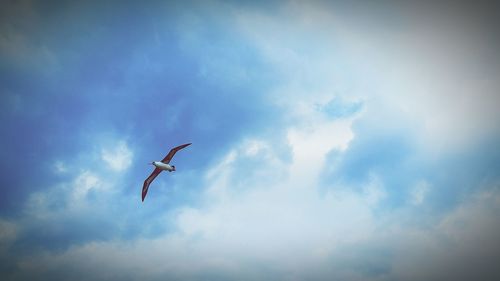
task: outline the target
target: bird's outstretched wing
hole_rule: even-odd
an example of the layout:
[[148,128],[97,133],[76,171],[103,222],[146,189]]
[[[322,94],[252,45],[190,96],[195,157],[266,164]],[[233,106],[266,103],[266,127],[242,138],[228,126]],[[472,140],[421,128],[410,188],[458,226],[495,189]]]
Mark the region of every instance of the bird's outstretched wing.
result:
[[175,154],[178,151],[190,145],[191,145],[191,143],[187,143],[176,147],[170,150],[170,151],[167,155],[161,162],[168,164]]
[[149,186],[151,183],[158,175],[162,170],[158,168],[155,168],[155,169],[151,174],[144,182],[143,188],[142,191],[142,200],[143,202],[145,198],[148,191]]

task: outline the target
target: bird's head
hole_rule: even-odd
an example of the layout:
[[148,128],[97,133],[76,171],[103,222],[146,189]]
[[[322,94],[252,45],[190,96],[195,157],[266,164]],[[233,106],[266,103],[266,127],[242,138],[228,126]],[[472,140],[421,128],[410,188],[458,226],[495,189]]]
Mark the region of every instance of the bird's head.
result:
[[172,171],[176,171],[176,169],[174,165],[172,165]]

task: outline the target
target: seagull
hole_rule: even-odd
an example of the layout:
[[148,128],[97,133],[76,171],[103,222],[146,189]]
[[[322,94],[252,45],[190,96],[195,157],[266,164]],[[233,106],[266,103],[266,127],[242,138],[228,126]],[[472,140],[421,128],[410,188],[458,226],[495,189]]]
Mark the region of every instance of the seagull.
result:
[[169,165],[170,161],[176,153],[178,151],[190,145],[191,145],[191,143],[187,143],[176,147],[170,150],[170,151],[165,157],[162,161],[152,161],[154,162],[150,163],[156,167],[149,177],[144,181],[144,184],[142,190],[142,200],[143,202],[145,198],[149,188],[149,186],[151,183],[163,170],[171,172],[176,171],[176,169],[174,165]]

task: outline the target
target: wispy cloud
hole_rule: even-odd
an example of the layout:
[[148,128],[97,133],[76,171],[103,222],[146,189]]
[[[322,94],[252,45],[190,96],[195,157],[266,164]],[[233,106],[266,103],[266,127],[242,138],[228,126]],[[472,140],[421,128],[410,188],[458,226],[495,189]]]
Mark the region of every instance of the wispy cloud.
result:
[[122,171],[128,169],[132,163],[133,159],[133,153],[129,149],[125,141],[120,141],[114,147],[110,148],[103,148],[101,152],[101,157],[112,170],[118,171]]

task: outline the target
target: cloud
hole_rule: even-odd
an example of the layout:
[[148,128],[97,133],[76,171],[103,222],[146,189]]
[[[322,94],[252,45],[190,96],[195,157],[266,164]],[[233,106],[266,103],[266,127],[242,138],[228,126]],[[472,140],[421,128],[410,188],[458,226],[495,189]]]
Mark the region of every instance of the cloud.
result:
[[411,203],[415,205],[419,205],[423,203],[425,199],[425,197],[429,191],[430,186],[428,185],[430,184],[425,181],[419,181],[412,189],[410,195],[410,199]]
[[0,220],[0,248],[2,252],[6,246],[9,245],[16,239],[17,235],[17,229],[16,224],[5,220]]
[[[103,279],[111,271],[125,271],[122,276],[132,276],[132,279],[145,278],[153,279],[174,276],[181,278],[199,278],[209,272],[215,272],[228,279],[242,274],[242,267],[248,260],[251,264],[267,266],[271,272],[284,272],[299,276],[317,261],[324,259],[330,249],[343,242],[356,241],[372,229],[370,211],[363,198],[347,193],[320,195],[314,187],[315,176],[311,176],[309,169],[300,170],[297,164],[304,159],[295,156],[303,153],[304,146],[292,141],[291,145],[294,152],[293,163],[285,163],[271,148],[267,140],[247,140],[238,149],[229,152],[220,165],[207,172],[207,187],[202,195],[203,203],[198,207],[182,207],[174,211],[175,231],[151,240],[139,239],[129,243],[124,241],[97,243],[93,242],[68,249],[61,254],[43,253],[43,262],[40,256],[29,257],[19,262],[20,271],[47,276],[54,274],[78,274],[93,266],[96,279]],[[78,186],[84,188],[94,186],[95,182],[89,174],[77,177]],[[266,159],[249,170],[240,170],[241,163],[254,159]],[[288,174],[279,184],[273,180],[274,175],[281,177],[283,173]],[[80,259],[88,255],[99,259],[89,263]],[[253,187],[237,191],[242,183]],[[247,173],[245,181],[240,180],[242,173]],[[131,272],[126,268],[136,268],[138,273]],[[124,259],[125,255],[136,257],[132,259]],[[164,261],[161,265],[151,260]],[[296,128],[298,134],[306,133]],[[252,265],[247,273],[254,271]],[[106,267],[100,267],[104,263],[109,263]],[[66,267],[62,272],[56,269]],[[349,217],[341,216],[349,212]],[[294,174],[287,172],[293,170]]]
[[[499,274],[492,263],[470,263],[470,256],[495,261],[499,251],[494,246],[500,230],[495,222],[500,204],[498,186],[491,187],[490,191],[474,193],[450,211],[424,224],[408,224],[412,219],[411,205],[386,214],[375,207],[382,203],[384,184],[373,176],[364,193],[343,189],[331,190],[322,195],[314,185],[315,177],[310,177],[308,170],[291,174],[278,184],[274,183],[272,177],[259,177],[258,170],[271,170],[279,174],[282,169],[290,171],[295,165],[291,163],[285,164],[270,150],[265,149],[267,142],[261,139],[248,141],[226,155],[217,167],[206,173],[206,187],[201,196],[202,202],[196,206],[182,206],[172,211],[173,230],[151,239],[92,241],[57,252],[47,251],[37,252],[18,261],[19,276],[11,276],[13,280],[28,278],[42,279],[57,276],[71,278],[83,274],[95,280],[114,278],[129,280],[145,279],[152,280],[168,278],[197,280],[212,276],[223,280],[239,277],[245,280],[268,276],[281,280],[312,278],[319,280],[342,278],[362,280],[387,279],[410,280],[425,278],[431,280],[448,279],[467,280],[467,276],[495,277]],[[245,185],[252,184],[252,189],[237,190],[242,181],[233,175],[245,172],[238,169],[240,159],[246,161],[256,157],[269,159],[254,168],[258,172],[249,174],[250,179],[246,179]],[[258,152],[248,153],[249,143],[259,143],[262,148]],[[416,187],[421,188],[428,184],[420,181]],[[166,217],[160,223],[168,223]]]
[[125,170],[129,168],[132,163],[133,157],[133,153],[128,147],[125,141],[119,141],[114,148],[107,148],[102,149],[101,153],[101,157],[108,165],[112,170],[120,172]]
[[61,161],[56,161],[54,164],[54,171],[57,173],[64,173],[68,171],[68,169],[65,163]]
[[[50,52],[56,53],[60,71],[44,77],[35,66],[8,74],[4,84],[9,94],[8,102],[18,109],[1,112],[5,136],[0,142],[6,147],[2,183],[8,188],[5,211],[1,212],[1,260],[9,262],[1,268],[10,280],[40,279],[149,280],[261,279],[372,280],[454,279],[497,276],[498,247],[494,247],[498,233],[498,178],[499,156],[495,149],[498,137],[496,97],[498,63],[479,63],[489,45],[482,37],[468,37],[471,22],[458,23],[453,15],[414,14],[403,5],[361,5],[319,2],[307,3],[292,1],[282,4],[237,4],[215,1],[208,5],[115,6],[108,5],[95,15],[92,5],[67,5],[49,15],[37,6],[43,24],[37,31]],[[158,176],[146,203],[140,203],[140,186],[152,168],[144,164],[165,154],[170,147],[188,140],[194,144],[175,160],[179,172]],[[28,178],[19,176],[25,161],[39,163]],[[54,31],[53,19],[68,23]],[[31,138],[19,138],[19,132],[30,132]],[[34,38],[32,33],[25,31],[20,38]],[[130,18],[128,8],[136,15],[128,25]],[[66,34],[88,34],[70,38]],[[20,193],[25,199],[12,200]]]
[[77,177],[74,183],[73,191],[73,195],[75,199],[76,200],[80,200],[86,196],[88,192],[94,189],[97,189],[101,185],[100,180],[97,176],[88,171],[84,171]]
[[454,210],[445,216],[435,225],[429,229],[420,229],[407,231],[405,241],[399,241],[394,258],[394,272],[400,279],[413,280],[419,279],[434,280],[466,280],[477,277],[484,279],[497,279],[500,273],[493,263],[500,257],[500,250],[494,240],[500,233],[500,226],[494,221],[500,206],[498,185],[490,191],[473,194]]

